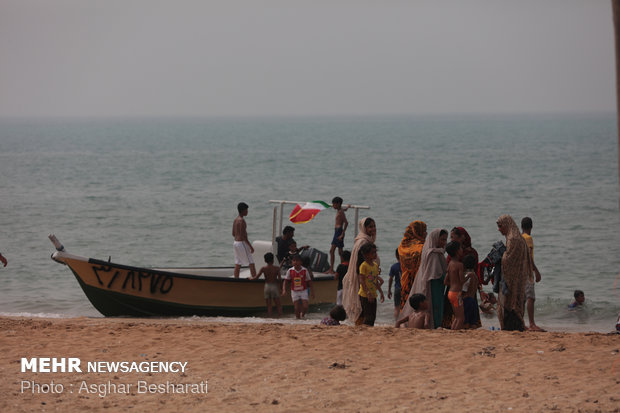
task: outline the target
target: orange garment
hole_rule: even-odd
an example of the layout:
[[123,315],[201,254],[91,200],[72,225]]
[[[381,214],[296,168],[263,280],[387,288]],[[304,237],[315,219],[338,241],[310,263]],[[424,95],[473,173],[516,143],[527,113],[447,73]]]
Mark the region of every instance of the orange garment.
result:
[[461,293],[460,291],[448,291],[448,299],[453,307],[453,309],[455,309],[461,306],[462,306],[462,302]]
[[[425,223],[421,221],[415,221],[410,223],[405,232],[402,240],[398,248],[399,258],[401,266],[401,297],[408,297],[413,285],[414,280],[420,265],[422,252],[425,240],[427,227]],[[401,300],[400,309],[402,310],[405,305],[407,300]]]

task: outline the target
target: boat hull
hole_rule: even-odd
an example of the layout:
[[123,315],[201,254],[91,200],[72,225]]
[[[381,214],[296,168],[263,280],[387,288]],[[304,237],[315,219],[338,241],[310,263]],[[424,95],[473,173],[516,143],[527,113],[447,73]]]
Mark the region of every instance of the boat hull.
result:
[[[138,317],[157,316],[248,316],[266,312],[265,301],[263,293],[264,281],[226,276],[196,275],[200,272],[223,274],[232,274],[232,268],[195,269],[177,269],[173,271],[135,267],[97,260],[56,253],[54,259],[67,265],[73,273],[87,297],[96,309],[105,316],[133,316]],[[310,300],[311,310],[328,311],[336,298],[337,281],[330,276],[318,277],[314,281],[315,298]],[[294,307],[289,293],[280,298],[285,309]]]

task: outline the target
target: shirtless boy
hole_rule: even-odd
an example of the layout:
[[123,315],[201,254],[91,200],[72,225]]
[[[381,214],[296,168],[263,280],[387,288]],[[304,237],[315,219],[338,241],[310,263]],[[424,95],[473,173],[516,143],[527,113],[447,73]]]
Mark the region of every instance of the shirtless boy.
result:
[[239,278],[239,276],[241,265],[249,265],[251,276],[255,278],[256,274],[255,266],[252,255],[254,250],[248,239],[244,217],[247,216],[249,207],[245,202],[240,202],[237,207],[239,215],[235,219],[233,223],[232,234],[234,240],[233,245],[235,261],[234,274],[234,278]]
[[422,294],[413,294],[409,299],[409,303],[415,312],[397,322],[395,326],[398,329],[403,323],[407,328],[426,329],[430,329],[430,315],[428,311],[428,303],[425,296]]
[[266,301],[268,316],[272,316],[272,299],[276,306],[279,316],[282,316],[282,310],[280,298],[280,282],[281,284],[280,268],[274,265],[274,257],[273,253],[265,253],[264,258],[266,265],[260,269],[257,275],[253,277],[249,277],[250,280],[258,279],[261,275],[265,275],[264,297]]
[[337,247],[341,258],[344,246],[344,240],[345,232],[348,226],[348,222],[345,215],[345,211],[349,208],[343,208],[342,205],[343,199],[340,197],[334,197],[332,201],[332,207],[336,210],[335,225],[335,231],[330,250],[330,268],[328,273],[333,274],[334,272],[335,250]]
[[456,241],[451,241],[446,247],[446,251],[450,257],[450,261],[447,268],[447,275],[443,284],[449,286],[448,298],[453,309],[454,314],[454,318],[452,322],[451,329],[456,330],[463,328],[464,320],[464,311],[461,292],[465,281],[464,276],[464,267],[461,261],[463,251],[460,243]]

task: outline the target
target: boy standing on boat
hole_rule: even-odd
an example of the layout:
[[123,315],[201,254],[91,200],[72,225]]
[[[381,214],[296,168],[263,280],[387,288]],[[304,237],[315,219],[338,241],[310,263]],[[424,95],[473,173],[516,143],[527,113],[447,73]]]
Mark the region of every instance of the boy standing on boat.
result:
[[334,197],[332,201],[332,207],[336,210],[335,225],[335,231],[330,250],[330,269],[327,273],[334,274],[335,253],[335,249],[338,248],[339,255],[342,260],[342,254],[344,246],[344,240],[345,232],[348,226],[348,222],[345,215],[345,211],[349,208],[342,208],[343,199],[340,197]]
[[252,255],[254,253],[254,249],[248,240],[246,223],[243,217],[247,216],[249,207],[245,202],[240,202],[237,207],[239,215],[235,219],[233,223],[232,234],[234,241],[233,245],[235,261],[234,274],[234,278],[239,278],[239,276],[241,265],[247,265],[249,266],[252,278],[256,276],[255,266]]

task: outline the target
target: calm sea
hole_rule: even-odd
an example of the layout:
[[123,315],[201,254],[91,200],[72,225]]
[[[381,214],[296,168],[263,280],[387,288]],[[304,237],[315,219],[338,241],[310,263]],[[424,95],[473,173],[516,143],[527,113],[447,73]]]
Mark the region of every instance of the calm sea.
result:
[[[614,114],[593,115],[551,115],[322,118],[31,120],[0,120],[0,251],[9,259],[9,266],[0,269],[0,314],[61,317],[100,316],[87,300],[70,271],[49,259],[54,250],[46,235],[54,232],[70,253],[139,266],[224,266],[232,264],[230,227],[239,201],[249,203],[248,229],[251,240],[271,238],[272,199],[329,201],[338,194],[348,203],[371,206],[359,216],[371,215],[377,221],[379,253],[384,270],[394,261],[393,254],[409,221],[423,219],[430,228],[466,227],[481,257],[486,256],[493,242],[502,239],[494,224],[500,214],[511,214],[518,223],[523,216],[533,217],[536,262],[544,278],[537,286],[536,316],[539,325],[562,330],[611,331],[620,310],[620,216],[618,202],[617,137]],[[311,223],[297,226],[297,241],[327,251],[331,242],[334,211],[324,211]],[[580,311],[566,311],[575,289],[585,290],[586,306]],[[392,323],[392,302],[380,304],[378,324]],[[350,249],[354,236],[350,230],[345,241]],[[485,327],[497,325],[496,319],[484,319]]]

